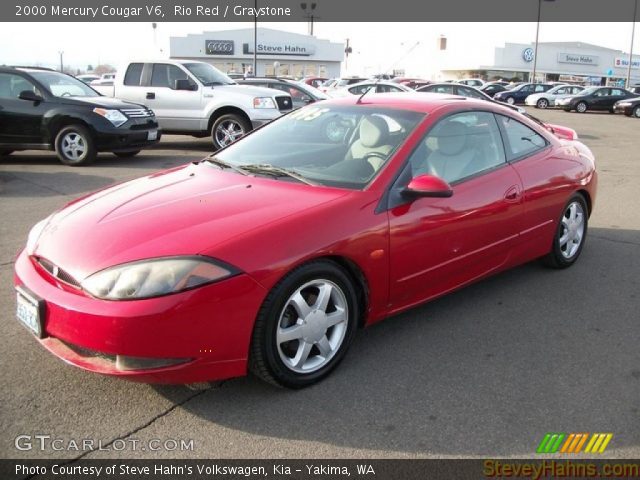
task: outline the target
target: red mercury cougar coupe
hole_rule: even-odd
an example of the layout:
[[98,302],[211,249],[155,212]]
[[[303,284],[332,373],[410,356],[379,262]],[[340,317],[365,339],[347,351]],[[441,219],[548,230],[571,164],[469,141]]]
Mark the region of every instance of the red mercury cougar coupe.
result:
[[490,102],[433,94],[401,93],[342,98],[304,107],[265,126],[204,160],[113,186],[79,199],[34,226],[15,265],[18,319],[55,355],[82,369],[148,382],[189,383],[240,376],[249,371],[276,385],[300,389],[323,378],[344,358],[357,329],[508,268],[542,257],[550,267],[563,268],[575,263],[585,243],[588,219],[595,203],[597,176],[592,152],[579,141],[559,138],[544,126],[511,109]]

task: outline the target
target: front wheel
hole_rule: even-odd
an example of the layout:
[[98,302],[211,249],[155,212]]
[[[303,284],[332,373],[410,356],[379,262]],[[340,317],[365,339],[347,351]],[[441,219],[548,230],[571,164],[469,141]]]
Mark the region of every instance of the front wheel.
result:
[[515,103],[515,99],[512,97],[507,97],[506,99],[506,103],[508,103],[510,105],[514,105]]
[[576,193],[569,200],[564,208],[556,230],[551,251],[544,259],[545,264],[553,268],[566,268],[572,265],[577,260],[580,255],[584,245],[587,233],[588,223],[588,209],[584,197],[580,194]]
[[330,373],[343,358],[354,336],[359,313],[355,290],[349,276],[335,263],[327,261],[316,261],[295,269],[275,286],[260,309],[253,332],[250,356],[250,370],[268,383],[290,388],[303,388],[319,381]]
[[112,152],[115,156],[123,158],[127,158],[132,157],[138,154],[142,150],[133,150],[131,151],[124,151]]
[[94,161],[97,155],[97,150],[92,136],[88,129],[81,125],[71,125],[61,129],[58,133],[55,140],[55,148],[58,158],[63,164],[73,166],[85,165]]
[[549,105],[548,99],[542,98],[538,100],[536,104],[537,108],[544,109],[546,109]]
[[213,143],[216,150],[226,147],[240,138],[251,130],[250,122],[245,118],[237,114],[227,114],[221,116],[213,123],[211,133]]
[[586,103],[584,102],[579,102],[576,106],[576,111],[579,113],[584,113],[587,111],[588,107]]

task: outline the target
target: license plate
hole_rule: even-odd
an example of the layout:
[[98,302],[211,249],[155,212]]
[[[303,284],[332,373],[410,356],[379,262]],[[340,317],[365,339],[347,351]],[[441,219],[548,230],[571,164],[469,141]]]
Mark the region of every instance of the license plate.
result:
[[158,132],[157,130],[153,130],[148,132],[148,140],[156,140],[158,137]]
[[42,302],[37,299],[32,295],[19,287],[17,289],[17,302],[16,315],[17,319],[33,333],[41,339],[43,335],[42,326],[42,312],[43,314]]

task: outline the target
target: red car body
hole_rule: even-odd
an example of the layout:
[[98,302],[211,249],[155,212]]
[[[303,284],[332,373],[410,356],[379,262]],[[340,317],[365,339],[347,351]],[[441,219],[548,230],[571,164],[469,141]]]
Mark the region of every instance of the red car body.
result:
[[[486,102],[435,95],[385,94],[329,100],[331,104],[392,107],[426,113],[425,117],[366,188],[357,190],[283,182],[272,178],[245,176],[192,163],[108,188],[70,203],[51,217],[31,251],[23,250],[15,263],[15,282],[46,301],[42,345],[66,362],[91,371],[150,382],[189,383],[245,375],[252,332],[258,310],[271,289],[291,270],[314,259],[333,258],[360,279],[358,287],[366,293],[364,326],[506,269],[548,254],[565,203],[574,192],[582,192],[591,212],[595,202],[597,178],[593,156],[582,143],[559,139],[544,128],[505,107]],[[389,209],[379,207],[400,168],[426,132],[444,116],[467,110],[480,110],[513,116],[545,138],[549,146],[531,156],[453,186],[451,198],[423,198]],[[241,273],[222,281],[163,297],[126,301],[100,300],[51,276],[36,259],[43,258],[65,270],[71,277],[80,279],[108,267],[142,259],[178,255],[206,255],[236,266]],[[182,363],[157,369],[118,370],[114,358],[118,355],[139,358],[178,358]]]

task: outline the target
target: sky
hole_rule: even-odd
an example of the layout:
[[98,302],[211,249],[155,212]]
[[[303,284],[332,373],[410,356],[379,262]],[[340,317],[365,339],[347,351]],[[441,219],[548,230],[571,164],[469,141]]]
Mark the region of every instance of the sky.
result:
[[[348,37],[354,53],[349,57],[346,74],[368,74],[390,71],[394,68],[404,68],[407,75],[432,75],[444,66],[467,67],[493,64],[494,47],[503,46],[505,42],[530,43],[535,40],[536,23],[345,23],[315,22],[314,36],[343,43]],[[86,69],[87,65],[108,64],[116,66],[132,59],[167,58],[169,50],[169,36],[243,28],[253,28],[253,23],[178,23],[174,22],[158,23],[155,35],[151,23],[101,23],[97,22],[75,23],[0,23],[0,64],[27,64],[54,67],[59,66],[59,52],[63,51],[64,64],[76,68]],[[559,41],[578,41],[629,52],[632,23],[576,23],[542,22],[540,26],[540,42]],[[302,22],[278,23],[260,22],[258,26],[304,34],[308,33],[308,24]],[[436,47],[438,38],[443,35],[448,38],[447,54],[439,54]],[[640,53],[640,31],[634,41],[634,52]]]

